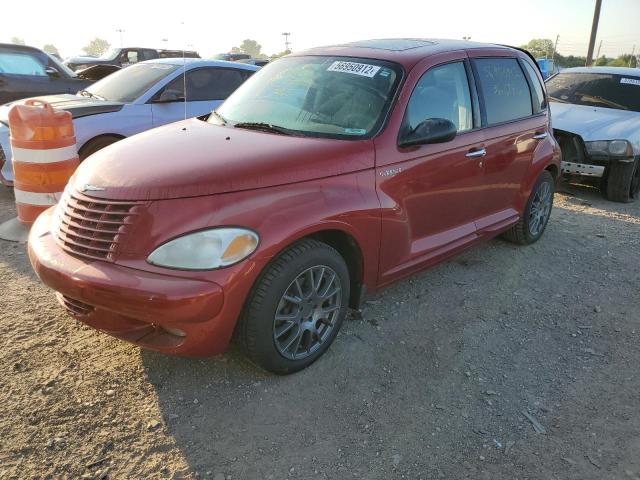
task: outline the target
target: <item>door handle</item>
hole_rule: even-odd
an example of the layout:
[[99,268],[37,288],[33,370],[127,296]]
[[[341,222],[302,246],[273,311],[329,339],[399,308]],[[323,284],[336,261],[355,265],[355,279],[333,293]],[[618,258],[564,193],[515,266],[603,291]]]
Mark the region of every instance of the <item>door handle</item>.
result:
[[540,132],[542,133],[538,133],[534,134],[533,139],[538,139],[536,140],[545,139],[548,135],[548,133],[546,132]]
[[486,150],[485,148],[481,148],[479,149],[475,149],[468,152],[465,156],[469,158],[473,158],[482,157],[486,156]]

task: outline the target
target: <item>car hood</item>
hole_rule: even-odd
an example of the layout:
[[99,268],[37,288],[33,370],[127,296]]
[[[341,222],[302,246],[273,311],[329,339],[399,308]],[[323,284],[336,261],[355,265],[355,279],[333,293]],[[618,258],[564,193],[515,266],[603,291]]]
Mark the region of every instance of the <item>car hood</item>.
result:
[[191,197],[261,188],[323,178],[374,167],[374,149],[371,140],[355,141],[324,139],[282,135],[215,125],[194,118],[147,131],[116,143],[90,156],[79,168],[74,179],[74,187],[82,192],[87,184],[102,190],[85,191],[88,196],[114,200],[152,200]]
[[[72,115],[72,118],[76,118],[103,113],[110,113],[119,111],[124,107],[125,103],[105,101],[94,98],[68,94],[61,94],[59,95],[54,95],[34,97],[47,102],[57,109],[69,111]],[[8,112],[11,107],[16,104],[23,104],[25,99],[14,102],[8,103],[0,107],[0,122],[7,124]]]
[[550,102],[551,116],[553,128],[570,132],[581,136],[584,141],[623,139],[632,140],[640,129],[640,113],[631,111],[599,107],[570,104],[555,102]]
[[106,60],[95,57],[79,56],[71,57],[65,60],[65,64],[102,64],[109,62]]

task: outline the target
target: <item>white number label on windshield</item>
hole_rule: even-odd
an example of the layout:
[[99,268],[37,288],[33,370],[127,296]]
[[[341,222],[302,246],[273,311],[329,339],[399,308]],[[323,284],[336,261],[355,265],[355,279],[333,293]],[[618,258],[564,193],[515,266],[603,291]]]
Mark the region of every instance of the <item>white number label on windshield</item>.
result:
[[620,83],[625,84],[629,84],[633,85],[640,86],[640,79],[625,78],[621,78]]
[[382,67],[378,66],[360,63],[341,61],[336,61],[328,67],[327,71],[349,73],[362,76],[373,77]]

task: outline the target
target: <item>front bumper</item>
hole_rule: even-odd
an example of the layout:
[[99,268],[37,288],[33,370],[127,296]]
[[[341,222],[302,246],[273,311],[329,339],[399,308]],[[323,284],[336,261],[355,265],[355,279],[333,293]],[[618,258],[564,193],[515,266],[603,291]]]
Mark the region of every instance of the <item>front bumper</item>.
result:
[[561,161],[561,170],[563,174],[578,175],[585,176],[594,177],[598,178],[604,176],[605,166],[600,165],[586,164],[571,162]]
[[231,301],[225,306],[223,287],[215,282],[142,271],[103,261],[93,261],[77,258],[67,253],[59,247],[49,230],[53,209],[49,209],[38,217],[31,230],[29,241],[29,256],[34,270],[44,283],[58,292],[57,298],[73,317],[97,329],[140,346],[171,354],[190,356],[206,356],[221,353],[227,348],[240,309],[239,302]]

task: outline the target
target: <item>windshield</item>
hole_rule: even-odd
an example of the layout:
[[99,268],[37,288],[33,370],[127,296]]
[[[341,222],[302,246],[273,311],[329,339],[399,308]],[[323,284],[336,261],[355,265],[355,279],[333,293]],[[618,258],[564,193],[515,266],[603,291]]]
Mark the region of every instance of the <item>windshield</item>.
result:
[[391,63],[372,59],[318,56],[285,57],[269,64],[255,74],[232,95],[223,104],[217,111],[220,116],[210,115],[209,122],[220,123],[220,117],[234,124],[265,124],[287,130],[289,133],[333,138],[366,138],[376,133],[385,118],[399,81],[401,72],[400,67]]
[[181,66],[159,63],[141,63],[127,67],[112,74],[93,84],[85,90],[107,101],[122,102],[126,103],[134,101],[159,81]]
[[640,113],[640,76],[631,76],[618,74],[596,73],[561,72],[547,81],[546,86],[550,101],[634,111]]
[[98,59],[110,61],[111,60],[115,60],[119,53],[120,53],[120,49],[116,48],[112,48],[103,53]]

